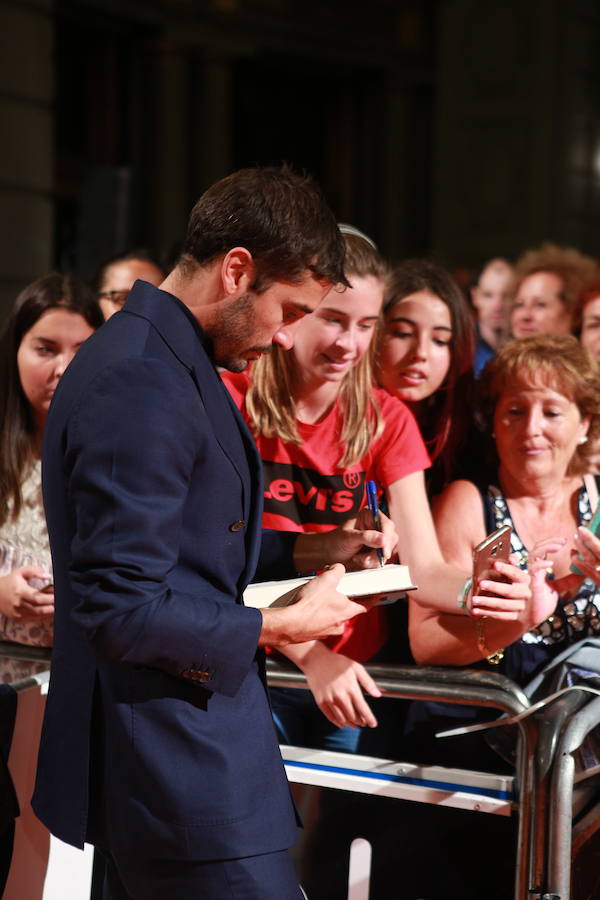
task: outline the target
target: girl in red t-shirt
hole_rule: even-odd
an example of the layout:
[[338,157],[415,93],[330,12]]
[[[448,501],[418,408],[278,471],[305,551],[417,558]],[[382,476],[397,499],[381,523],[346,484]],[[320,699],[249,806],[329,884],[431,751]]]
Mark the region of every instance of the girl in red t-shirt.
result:
[[[404,403],[372,384],[373,335],[377,331],[387,274],[386,268],[371,241],[355,229],[343,225],[347,248],[345,272],[352,286],[344,290],[331,289],[315,312],[294,325],[294,347],[287,352],[276,346],[253,365],[251,376],[224,374],[224,380],[255,436],[264,467],[265,485],[264,527],[305,532],[328,531],[341,525],[364,505],[365,480],[374,479],[383,490],[389,511],[399,535],[398,553],[419,586],[420,603],[458,613],[456,601],[466,574],[445,565],[438,545],[425,492],[423,470],[430,464],[417,424]],[[284,647],[281,651],[304,671],[315,700],[305,691],[277,689],[272,692],[274,712],[282,742],[331,749],[356,750],[359,737],[357,726],[376,726],[376,718],[363,693],[378,697],[378,689],[362,664],[390,649],[387,607],[376,607],[350,624],[340,639]],[[516,580],[524,577],[516,570]]]

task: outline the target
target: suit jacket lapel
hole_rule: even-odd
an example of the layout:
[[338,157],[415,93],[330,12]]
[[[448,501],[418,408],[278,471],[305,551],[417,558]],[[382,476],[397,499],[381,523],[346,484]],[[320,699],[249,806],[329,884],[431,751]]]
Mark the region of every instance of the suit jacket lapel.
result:
[[262,478],[262,464],[254,441],[243,419],[222,382],[210,358],[210,341],[188,309],[179,299],[144,282],[138,281],[134,285],[122,312],[140,316],[150,321],[174,354],[190,374],[196,386],[211,424],[216,439],[238,474],[241,483],[244,518],[247,523],[247,573],[251,577],[256,567],[260,546],[263,489]]

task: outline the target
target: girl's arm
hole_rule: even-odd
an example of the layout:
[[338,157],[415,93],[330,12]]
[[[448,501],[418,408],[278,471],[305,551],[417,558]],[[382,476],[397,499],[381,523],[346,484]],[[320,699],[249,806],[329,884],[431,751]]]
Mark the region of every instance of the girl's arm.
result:
[[335,725],[339,727],[347,726],[354,727],[361,726],[376,727],[377,721],[364,697],[365,692],[374,697],[380,697],[381,693],[363,666],[342,654],[333,652],[322,641],[312,641],[301,644],[289,645],[277,649],[304,671],[310,689],[318,706],[325,716]]

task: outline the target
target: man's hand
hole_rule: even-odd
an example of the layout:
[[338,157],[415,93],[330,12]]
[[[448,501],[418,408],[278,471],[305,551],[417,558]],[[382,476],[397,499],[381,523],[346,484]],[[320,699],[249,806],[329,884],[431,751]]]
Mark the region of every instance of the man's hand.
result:
[[337,586],[344,573],[344,566],[335,564],[331,569],[312,579],[297,590],[297,599],[289,605],[283,608],[261,610],[263,617],[263,625],[259,639],[259,645],[281,645],[304,642],[342,634],[345,623],[356,616],[366,612],[370,605],[363,603],[356,603],[337,591]]
[[380,512],[381,533],[374,528],[373,516],[368,507],[363,507],[357,516],[346,521],[342,526],[325,533],[307,533],[299,535],[294,550],[294,562],[298,572],[312,571],[334,563],[342,563],[348,571],[376,567],[380,565],[376,550],[381,549],[385,560],[389,559],[396,547],[398,536],[393,523],[387,516]]

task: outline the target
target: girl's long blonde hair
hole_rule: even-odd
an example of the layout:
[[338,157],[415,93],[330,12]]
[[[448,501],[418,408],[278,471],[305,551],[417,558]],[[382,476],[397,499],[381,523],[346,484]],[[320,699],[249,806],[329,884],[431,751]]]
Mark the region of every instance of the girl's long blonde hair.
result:
[[[259,436],[279,438],[284,441],[298,444],[302,443],[297,424],[295,402],[292,394],[293,354],[276,345],[271,352],[259,358],[253,366],[250,386],[246,396],[246,408],[252,430]],[[341,384],[338,396],[342,417],[339,469],[356,464],[367,452],[372,442],[380,436],[383,430],[383,421],[381,411],[373,393],[373,360],[378,336],[375,332],[367,351],[345,376]],[[388,271],[374,244],[357,229],[342,225],[346,249],[344,271],[347,278],[372,276],[385,283]],[[378,321],[376,331],[381,327]]]

